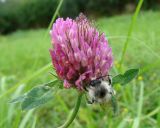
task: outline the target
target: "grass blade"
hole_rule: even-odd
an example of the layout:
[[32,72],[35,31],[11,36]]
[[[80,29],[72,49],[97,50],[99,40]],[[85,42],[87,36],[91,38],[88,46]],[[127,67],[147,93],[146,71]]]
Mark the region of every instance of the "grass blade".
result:
[[123,64],[125,54],[126,52],[130,37],[132,34],[133,28],[136,22],[138,14],[139,14],[141,7],[143,3],[143,0],[139,0],[139,1],[134,14],[129,28],[126,41],[125,42],[122,52],[121,58],[120,61],[120,69],[121,71],[122,62]]
[[31,128],[36,128],[37,117],[35,115],[32,126]]
[[44,40],[48,34],[48,33],[50,30],[54,21],[55,21],[56,17],[59,13],[58,13],[62,5],[63,1],[64,0],[60,0],[60,1],[55,12],[54,13],[54,14],[48,27],[47,31],[45,35],[45,36]]
[[29,110],[31,111],[28,111],[24,117],[23,118],[23,119],[20,124],[19,128],[25,128],[26,125],[29,120],[30,120],[34,110]]
[[144,84],[141,80],[140,85],[141,85],[140,88],[140,93],[139,98],[138,107],[137,116],[134,120],[132,128],[139,128],[140,124],[141,117],[142,113],[143,102],[144,88]]
[[53,65],[50,63],[46,65],[34,73],[33,73],[20,81],[20,82],[16,84],[1,95],[0,94],[0,99],[7,95],[8,95],[17,89],[17,87],[18,87],[22,84],[26,83],[35,78],[41,74],[45,72],[50,69],[50,67]]
[[127,38],[137,41],[137,43],[139,43],[145,47],[148,51],[149,52],[154,56],[158,58],[159,59],[160,59],[160,55],[156,52],[150,47],[145,43],[147,42],[143,42],[145,41],[139,39],[139,38],[132,36],[129,37],[125,36],[109,36],[108,39],[127,39]]
[[117,128],[123,128],[127,127],[128,121],[130,118],[129,116],[128,116],[124,118],[120,123]]

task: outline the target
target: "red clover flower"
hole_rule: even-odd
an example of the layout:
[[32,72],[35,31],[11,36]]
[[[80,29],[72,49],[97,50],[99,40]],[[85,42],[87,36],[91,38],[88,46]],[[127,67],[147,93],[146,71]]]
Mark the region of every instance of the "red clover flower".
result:
[[52,58],[52,62],[59,77],[61,79],[64,81],[64,87],[66,88],[75,87],[80,90],[83,90],[83,87],[87,85],[93,78],[97,78],[99,77],[108,75],[110,69],[111,69],[113,62],[112,50],[110,46],[108,45],[108,41],[106,38],[104,33],[99,33],[98,31],[90,21],[88,21],[86,17],[82,14],[81,13],[77,19],[75,20],[68,18],[65,20],[62,18],[58,18],[54,24],[53,25],[51,32],[50,31],[52,41],[53,49],[50,49],[50,53]]

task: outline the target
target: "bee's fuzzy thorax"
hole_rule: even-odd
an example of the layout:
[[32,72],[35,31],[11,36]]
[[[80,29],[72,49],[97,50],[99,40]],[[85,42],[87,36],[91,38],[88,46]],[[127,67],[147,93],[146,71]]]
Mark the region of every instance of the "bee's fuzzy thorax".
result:
[[115,92],[110,83],[108,79],[108,81],[101,80],[100,84],[97,84],[97,86],[95,81],[95,85],[88,86],[87,91],[88,89],[88,96],[90,103],[100,103],[107,102],[111,99],[112,95],[115,95]]

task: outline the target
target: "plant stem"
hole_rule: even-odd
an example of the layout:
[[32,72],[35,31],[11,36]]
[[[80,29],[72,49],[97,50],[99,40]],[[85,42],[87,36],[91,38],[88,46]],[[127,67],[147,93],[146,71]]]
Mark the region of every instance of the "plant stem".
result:
[[77,114],[81,103],[81,98],[82,100],[83,93],[79,93],[75,106],[71,114],[68,118],[66,122],[62,125],[59,127],[57,128],[66,128],[72,123],[75,118]]

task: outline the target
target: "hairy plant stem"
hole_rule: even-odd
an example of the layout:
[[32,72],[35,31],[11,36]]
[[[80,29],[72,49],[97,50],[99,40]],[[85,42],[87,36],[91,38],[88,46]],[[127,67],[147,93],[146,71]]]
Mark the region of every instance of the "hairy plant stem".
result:
[[71,114],[68,118],[64,124],[57,128],[65,128],[70,127],[68,126],[72,123],[76,116],[78,112],[80,107],[81,101],[83,95],[82,91],[81,93],[79,93],[75,106]]

